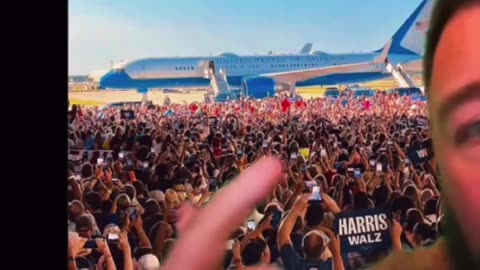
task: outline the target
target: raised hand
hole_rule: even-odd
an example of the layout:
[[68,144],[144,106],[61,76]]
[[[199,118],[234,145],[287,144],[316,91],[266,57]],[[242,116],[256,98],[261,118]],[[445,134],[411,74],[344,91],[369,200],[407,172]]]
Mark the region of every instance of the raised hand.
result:
[[273,218],[273,214],[271,214],[266,218],[264,219],[262,223],[260,223],[257,229],[257,230],[261,232],[266,230],[269,229],[273,229],[273,226],[272,228],[271,223]]
[[241,260],[241,256],[240,243],[237,238],[236,240],[235,238],[234,242],[234,246],[233,244],[232,250],[233,258],[238,259],[236,260]]
[[298,182],[297,180],[295,191],[296,194],[302,194],[304,192],[305,188],[305,182],[301,180],[299,180]]
[[[179,220],[177,224],[180,235],[179,239],[166,262],[162,270],[185,269],[215,269],[220,262],[224,254],[225,245],[229,236],[248,216],[252,211],[257,203],[266,198],[282,177],[282,169],[281,162],[273,158],[266,158],[261,160],[255,165],[247,170],[229,185],[217,193],[206,208],[199,209],[195,208],[190,204],[184,205],[179,211]],[[205,248],[204,243],[208,243],[209,249]],[[247,193],[238,192],[241,190],[248,191]],[[269,269],[269,267],[264,267],[263,269]]]
[[135,220],[134,223],[134,228],[135,228],[137,232],[143,230],[143,221],[141,217],[141,215],[138,215]]
[[112,172],[111,168],[108,168],[106,171],[104,177],[105,175],[105,181],[111,183],[113,179],[112,176],[113,176],[113,172]]
[[395,219],[393,219],[390,228],[392,236],[392,238],[400,238],[401,234],[403,231],[403,229],[399,222]]
[[99,180],[101,180],[104,176],[104,174],[102,166],[97,166],[96,174],[96,178]]
[[333,255],[341,255],[341,244],[340,237],[334,234],[333,231],[330,230],[329,229],[327,234],[330,239],[328,246],[329,249]]
[[128,232],[125,230],[123,230],[119,235],[119,248],[123,251],[130,250],[130,246],[128,240]]
[[109,255],[110,253],[109,247],[104,239],[100,238],[96,238],[98,239],[95,239],[98,249],[101,253],[105,255]]
[[84,246],[88,239],[87,238],[79,237],[74,241],[73,240],[73,244],[68,247],[69,249],[69,256],[71,256],[75,258],[84,248]]

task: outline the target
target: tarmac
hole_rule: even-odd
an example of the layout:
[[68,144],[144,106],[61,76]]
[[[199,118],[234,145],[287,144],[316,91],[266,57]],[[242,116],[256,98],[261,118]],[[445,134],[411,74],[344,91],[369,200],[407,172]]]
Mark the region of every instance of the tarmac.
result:
[[[70,104],[90,105],[95,106],[101,106],[109,103],[120,102],[142,101],[143,95],[134,90],[126,91],[98,90],[99,91],[77,92],[69,92],[69,98]],[[155,104],[162,104],[167,94],[172,103],[183,104],[181,103],[203,102],[206,91],[191,91],[188,93],[170,93],[166,94],[161,91],[151,91],[147,94],[147,98]],[[307,87],[303,88],[297,88],[297,93],[301,96],[307,99],[314,97],[321,97],[324,93],[324,88],[318,87]],[[362,87],[384,90],[398,87],[393,79],[388,79],[361,85],[359,86]],[[416,83],[421,84],[421,78],[416,78]]]

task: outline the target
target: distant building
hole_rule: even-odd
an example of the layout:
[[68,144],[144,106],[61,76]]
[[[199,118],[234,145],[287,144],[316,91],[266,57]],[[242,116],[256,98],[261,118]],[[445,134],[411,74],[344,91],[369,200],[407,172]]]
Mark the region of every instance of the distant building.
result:
[[109,70],[96,70],[89,73],[91,74],[88,75],[81,75],[69,76],[69,80],[68,89],[70,91],[76,92],[91,91],[95,91],[101,89],[100,85],[99,87],[99,82],[102,76],[106,74]]
[[86,75],[72,75],[74,76],[69,76],[68,79],[69,79],[69,83],[78,83],[87,82],[88,80],[88,76]]
[[91,72],[90,73],[88,76],[88,81],[97,84],[99,83],[101,78],[106,74],[107,74],[109,70],[95,70]]

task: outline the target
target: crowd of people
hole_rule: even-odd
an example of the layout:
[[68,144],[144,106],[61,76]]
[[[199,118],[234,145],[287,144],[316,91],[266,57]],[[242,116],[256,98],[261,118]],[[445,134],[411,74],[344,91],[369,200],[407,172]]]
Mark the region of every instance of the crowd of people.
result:
[[[69,174],[68,179],[68,203],[69,261],[70,269],[160,269],[178,238],[179,207],[185,204],[199,207],[210,202],[217,192],[232,182],[251,165],[267,156],[275,157],[283,162],[284,169],[283,178],[266,200],[259,204],[226,242],[223,269],[242,269],[252,265],[273,263],[286,269],[360,269],[380,260],[394,250],[409,249],[432,245],[442,233],[443,208],[439,188],[440,171],[434,161],[426,103],[397,95],[388,95],[380,92],[373,98],[355,98],[352,94],[334,98],[303,99],[278,97],[262,100],[244,100],[218,104],[170,104],[156,105],[146,102],[140,105],[127,105],[123,107],[82,107],[74,105],[68,113]],[[354,216],[359,229],[359,216],[370,211],[376,211],[389,217],[384,229],[380,219],[371,222],[375,228],[388,234],[381,241],[389,246],[379,250],[349,250],[348,240],[339,233],[339,217]],[[238,194],[247,194],[250,190],[238,190]]]

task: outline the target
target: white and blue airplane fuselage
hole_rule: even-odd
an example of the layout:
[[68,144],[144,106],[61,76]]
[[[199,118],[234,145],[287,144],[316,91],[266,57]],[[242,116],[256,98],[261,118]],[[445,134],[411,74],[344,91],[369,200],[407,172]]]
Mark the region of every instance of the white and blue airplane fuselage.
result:
[[283,84],[295,87],[319,85],[328,85],[358,83],[382,79],[392,76],[385,68],[387,62],[393,65],[402,64],[407,71],[417,69],[421,64],[425,35],[431,13],[433,0],[424,0],[414,12],[393,36],[382,49],[367,53],[331,54],[319,51],[307,54],[240,56],[230,53],[212,57],[175,57],[147,58],[123,62],[115,66],[105,75],[100,79],[100,85],[106,88],[117,89],[136,89],[142,93],[154,88],[206,88],[212,86],[212,76],[221,74],[230,88],[242,89],[243,93],[247,92],[257,98],[273,94],[277,90],[276,85]]
[[[242,79],[263,74],[285,72],[302,69],[303,70],[340,65],[368,62],[372,62],[379,57],[379,53],[351,54],[337,54],[266,56],[238,56],[229,54],[224,56],[212,57],[157,58],[151,58],[135,60],[115,67],[101,79],[102,85],[110,88],[129,89],[154,88],[198,88],[210,86],[210,80],[205,75],[205,63],[212,61],[219,70],[223,70],[227,75],[228,85],[240,87]],[[342,74],[334,74],[297,82],[296,86],[327,85],[353,83],[380,79],[391,76],[389,73],[379,72],[364,72],[366,73]],[[389,58],[392,63],[403,63],[419,60],[418,55],[408,54],[389,54]]]

